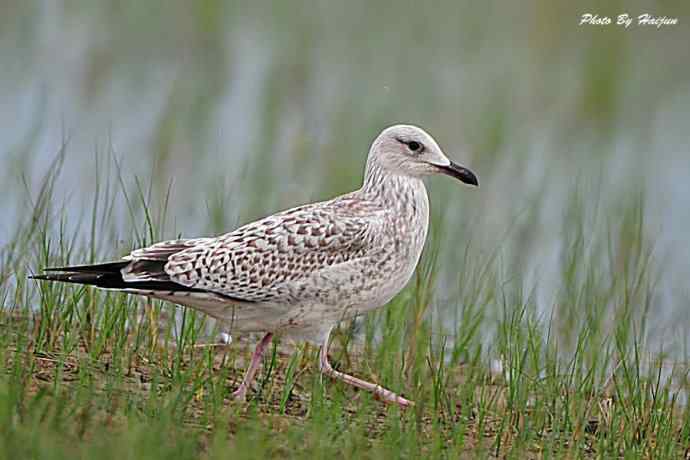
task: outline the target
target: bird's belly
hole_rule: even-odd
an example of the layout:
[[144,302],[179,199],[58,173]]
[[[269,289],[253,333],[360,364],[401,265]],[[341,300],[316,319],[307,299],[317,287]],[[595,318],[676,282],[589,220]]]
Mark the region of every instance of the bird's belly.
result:
[[152,297],[167,301],[194,309],[222,322],[231,332],[254,332],[277,331],[286,321],[286,307],[282,307],[262,304],[248,303],[232,303],[221,297],[208,293],[183,293],[169,295],[159,294]]

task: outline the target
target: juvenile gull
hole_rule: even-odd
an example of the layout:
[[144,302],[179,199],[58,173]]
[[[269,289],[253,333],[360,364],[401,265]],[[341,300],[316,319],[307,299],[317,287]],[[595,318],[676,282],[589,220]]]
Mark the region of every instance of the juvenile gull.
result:
[[478,186],[478,179],[470,170],[449,160],[432,137],[420,128],[408,125],[395,125],[384,130],[374,141],[369,152],[363,184],[360,189],[327,201],[300,206],[245,225],[232,232],[217,237],[166,241],[134,251],[118,262],[47,269],[35,279],[86,284],[160,299],[197,309],[225,323],[232,331],[266,333],[257,347],[242,382],[232,396],[243,400],[260,364],[262,354],[276,334],[321,345],[320,368],[326,375],[371,392],[385,402],[408,407],[412,402],[380,386],[332,369],[327,354],[330,331],[339,322],[386,305],[410,280],[421,254],[428,230],[429,204],[423,177],[435,174],[449,175],[467,184]]

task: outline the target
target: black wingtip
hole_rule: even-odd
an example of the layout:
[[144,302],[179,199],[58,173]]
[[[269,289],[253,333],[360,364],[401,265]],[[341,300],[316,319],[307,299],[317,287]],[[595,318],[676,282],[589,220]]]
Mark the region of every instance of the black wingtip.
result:
[[127,260],[120,260],[120,261],[81,265],[58,267],[48,267],[43,269],[44,272],[60,272],[83,273],[117,273],[131,262]]
[[50,267],[44,268],[40,274],[32,274],[27,278],[35,280],[59,282],[67,282],[83,284],[89,284],[100,286],[103,279],[116,280],[122,281],[120,271],[131,262],[124,260],[123,261],[109,262],[99,264],[67,266],[63,267]]
[[[60,273],[56,274],[37,274],[29,275],[27,279],[43,281],[60,282],[82,282],[75,279],[75,273]],[[89,278],[88,281],[95,279],[95,275]]]

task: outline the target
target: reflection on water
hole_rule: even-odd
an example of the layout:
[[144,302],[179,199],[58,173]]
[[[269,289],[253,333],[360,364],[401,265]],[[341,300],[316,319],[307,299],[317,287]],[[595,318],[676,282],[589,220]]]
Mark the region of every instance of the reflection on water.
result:
[[[160,209],[170,187],[171,198],[163,237],[217,233],[263,214],[358,187],[369,142],[386,125],[400,122],[419,123],[433,134],[449,155],[480,172],[482,187],[476,192],[442,179],[432,180],[432,203],[440,255],[437,315],[452,327],[468,243],[474,257],[487,257],[499,247],[498,265],[507,278],[535,291],[537,310],[547,316],[562,292],[563,262],[580,225],[584,238],[582,249],[594,261],[609,260],[607,249],[627,244],[625,218],[643,201],[645,238],[652,244],[659,281],[649,314],[650,342],[684,343],[690,329],[690,244],[690,162],[689,141],[690,73],[687,28],[622,31],[578,28],[573,7],[542,2],[519,8],[496,4],[466,15],[467,6],[449,1],[420,17],[384,1],[373,7],[364,2],[305,8],[256,3],[250,8],[172,1],[164,11],[136,3],[124,7],[75,1],[23,3],[8,7],[0,26],[0,109],[1,201],[0,243],[8,240],[27,209],[26,191],[34,192],[65,139],[68,151],[53,199],[66,207],[68,231],[88,233],[87,221],[98,182],[118,190],[119,178],[133,195],[138,177],[154,208]],[[101,241],[101,255],[111,257],[126,251],[134,225],[122,193],[115,193],[107,241]]]

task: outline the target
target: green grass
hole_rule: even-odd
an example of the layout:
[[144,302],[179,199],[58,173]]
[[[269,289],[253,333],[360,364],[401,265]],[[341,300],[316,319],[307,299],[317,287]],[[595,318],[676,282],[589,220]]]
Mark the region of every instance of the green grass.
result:
[[[97,258],[97,229],[110,213],[99,193],[94,195],[88,236],[83,242],[62,232],[63,212],[50,198],[60,175],[61,153],[13,238],[2,250],[2,291],[5,306],[0,315],[0,457],[4,458],[143,458],[263,458],[267,456],[456,458],[490,456],[683,458],[690,443],[690,411],[683,401],[688,390],[688,366],[646,347],[647,309],[657,286],[651,246],[644,233],[642,200],[632,201],[619,225],[606,225],[610,240],[592,240],[583,224],[584,205],[575,191],[565,217],[569,223],[568,246],[561,263],[560,288],[548,317],[538,312],[533,290],[525,290],[521,279],[507,279],[498,254],[481,256],[468,244],[460,281],[462,292],[452,300],[460,317],[454,331],[434,320],[431,307],[436,302],[439,243],[433,235],[413,282],[386,308],[341,329],[330,352],[337,366],[399,391],[417,402],[408,412],[384,405],[366,394],[319,376],[316,348],[280,343],[269,353],[248,404],[237,404],[229,399],[247,362],[250,342],[223,346],[212,343],[218,326],[210,326],[203,315],[162,303],[78,287],[27,281],[27,269]],[[154,212],[143,193],[125,198],[131,211],[145,216],[146,227],[135,230],[133,244],[143,244],[161,235],[165,209]]]

